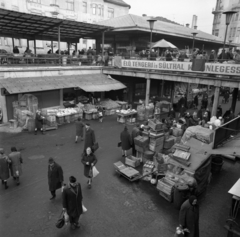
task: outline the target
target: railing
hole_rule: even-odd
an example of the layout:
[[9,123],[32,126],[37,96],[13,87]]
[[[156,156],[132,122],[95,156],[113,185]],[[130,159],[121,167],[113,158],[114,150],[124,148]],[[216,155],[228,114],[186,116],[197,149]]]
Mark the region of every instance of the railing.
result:
[[219,127],[215,130],[215,137],[214,142],[213,149],[215,149],[220,145],[224,143],[226,141],[232,136],[237,134],[240,130],[240,116],[238,116],[238,117],[226,123]]

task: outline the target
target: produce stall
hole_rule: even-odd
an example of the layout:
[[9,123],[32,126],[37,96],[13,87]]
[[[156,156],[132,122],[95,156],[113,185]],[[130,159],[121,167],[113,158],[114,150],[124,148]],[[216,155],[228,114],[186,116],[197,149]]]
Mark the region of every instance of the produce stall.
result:
[[116,109],[117,110],[121,109],[121,104],[120,106],[119,101],[117,102],[118,101],[114,101],[110,99],[105,99],[107,100],[100,101],[99,105],[103,108],[104,112],[104,115],[107,116],[112,115],[116,113]]
[[154,114],[154,106],[151,102],[148,106],[146,106],[142,104],[137,106],[137,119],[140,121],[146,120],[150,118],[153,118]]
[[117,117],[117,121],[120,123],[129,123],[131,124],[136,122],[136,119],[137,111],[133,109],[134,110],[129,109],[127,110],[116,110]]

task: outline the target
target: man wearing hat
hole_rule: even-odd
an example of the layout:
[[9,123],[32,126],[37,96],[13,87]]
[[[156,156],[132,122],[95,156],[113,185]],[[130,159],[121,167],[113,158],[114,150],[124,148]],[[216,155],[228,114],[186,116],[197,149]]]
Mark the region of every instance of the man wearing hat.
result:
[[85,137],[84,152],[89,146],[92,149],[96,141],[95,139],[95,135],[94,130],[92,130],[89,123],[86,123],[85,126],[86,128],[85,133]]
[[80,215],[83,213],[82,202],[83,197],[82,196],[82,192],[80,182],[79,184],[74,176],[70,176],[69,179],[69,183],[64,189],[62,195],[62,199],[63,211],[66,212],[69,217],[69,219],[71,226],[72,229],[75,229],[80,227],[79,222]]
[[63,175],[63,171],[60,165],[55,162],[53,158],[49,158],[48,173],[48,178],[49,190],[53,196],[49,199],[52,200],[56,197],[56,190],[61,188],[62,186],[63,188],[63,179],[64,181]]
[[39,110],[37,110],[35,120],[35,135],[37,135],[37,132],[39,129],[42,133],[43,135],[43,122],[44,118],[41,114],[41,111]]
[[6,185],[5,186],[5,189],[9,188],[8,187],[7,182],[7,178],[8,180],[10,176],[9,173],[9,165],[10,161],[8,157],[4,154],[4,149],[2,148],[0,148],[0,179],[2,180],[2,184]]

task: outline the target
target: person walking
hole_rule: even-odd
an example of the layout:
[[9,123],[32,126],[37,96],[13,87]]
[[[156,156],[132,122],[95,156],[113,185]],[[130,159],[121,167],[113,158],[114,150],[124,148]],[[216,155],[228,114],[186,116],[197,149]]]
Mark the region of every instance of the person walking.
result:
[[18,151],[17,151],[16,147],[12,147],[11,149],[11,153],[8,156],[11,164],[10,168],[11,166],[11,172],[13,176],[14,180],[16,180],[16,184],[19,185],[20,185],[20,177],[22,174],[22,167],[21,165],[23,162],[21,155],[22,154]]
[[10,161],[8,157],[7,156],[6,154],[5,156],[4,149],[2,148],[0,148],[0,179],[2,180],[2,184],[4,184],[6,190],[7,189],[8,189],[7,181],[10,177],[9,170],[9,165]]
[[98,110],[99,122],[103,122],[103,108],[100,106],[99,105]]
[[84,150],[86,150],[89,146],[92,150],[92,148],[94,145],[96,141],[95,136],[94,130],[92,130],[89,123],[86,123],[85,126],[86,127],[85,134],[85,139]]
[[80,182],[79,184],[74,176],[70,176],[69,179],[69,183],[63,190],[62,196],[62,200],[63,212],[67,213],[68,217],[69,215],[69,220],[71,225],[71,229],[81,228],[80,227],[79,220],[80,216],[83,212],[82,203],[83,198],[82,193]]
[[82,160],[81,160],[84,165],[84,173],[85,177],[89,178],[88,179],[87,184],[88,184],[88,188],[90,189],[92,184],[92,170],[93,166],[95,166],[97,162],[97,158],[96,157],[93,153],[91,148],[89,146],[84,152],[82,156]]
[[83,122],[82,123],[82,119],[79,117],[75,123],[76,129],[76,134],[75,143],[79,142],[78,141],[78,138],[80,135],[81,141],[83,141],[83,137],[84,129],[85,126]]
[[180,210],[179,217],[180,228],[185,228],[189,230],[189,233],[185,233],[185,236],[190,237],[199,237],[199,207],[197,202],[197,198],[194,196],[190,196],[190,198],[183,203]]
[[197,108],[198,108],[199,103],[198,98],[199,100],[198,95],[199,94],[196,94],[194,98],[194,107]]
[[132,132],[132,155],[135,156],[136,156],[136,152],[137,154],[135,147],[134,138],[135,138],[140,135],[141,135],[140,129],[140,125],[139,123],[137,124],[136,125],[133,129]]
[[56,190],[64,187],[63,184],[64,179],[63,176],[63,171],[60,165],[55,162],[53,158],[50,157],[48,163],[48,178],[49,192],[50,190],[52,197],[49,199],[51,200],[55,199],[56,195]]
[[127,127],[125,126],[123,131],[121,132],[120,136],[122,151],[122,157],[127,156],[127,151],[131,148],[132,142],[131,136],[129,132]]
[[43,132],[43,122],[44,118],[41,114],[40,110],[37,110],[35,120],[35,135],[37,135],[37,131],[39,130],[43,133],[41,134],[45,134]]

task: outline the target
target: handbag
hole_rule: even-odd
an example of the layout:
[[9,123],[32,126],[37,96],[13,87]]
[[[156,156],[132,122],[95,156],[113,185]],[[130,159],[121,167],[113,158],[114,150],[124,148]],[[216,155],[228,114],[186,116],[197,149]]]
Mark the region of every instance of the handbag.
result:
[[121,147],[122,143],[121,141],[119,142],[118,142],[117,146],[120,147]]
[[64,226],[65,222],[64,211],[62,211],[58,220],[55,225],[56,225],[57,228],[62,228]]
[[94,165],[92,168],[92,178],[95,178],[99,173],[99,172]]
[[98,141],[97,143],[96,141],[92,147],[93,151],[96,151],[99,147]]
[[85,207],[83,203],[82,202],[82,207],[83,213],[86,213],[87,212],[87,208]]

